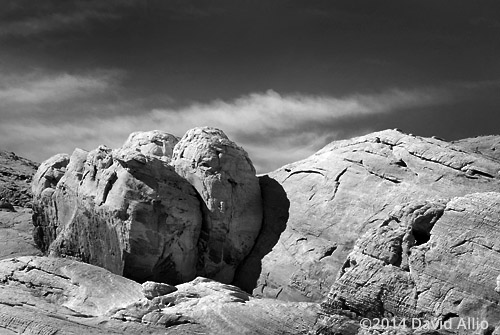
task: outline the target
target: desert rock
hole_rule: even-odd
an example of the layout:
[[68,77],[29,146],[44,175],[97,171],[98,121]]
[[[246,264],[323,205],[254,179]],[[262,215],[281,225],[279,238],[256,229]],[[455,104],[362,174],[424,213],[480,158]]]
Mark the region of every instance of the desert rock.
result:
[[[415,202],[399,206],[380,224],[363,235],[358,241],[346,261],[323,306],[325,314],[333,314],[346,310],[367,318],[383,317],[418,318],[436,323],[448,321],[458,334],[469,334],[479,329],[460,329],[460,320],[479,320],[489,327],[484,330],[491,333],[495,328],[500,332],[500,296],[496,290],[500,259],[499,229],[500,225],[500,193],[490,192],[472,194],[446,201],[440,200]],[[320,327],[334,331],[327,318],[321,318]]]
[[37,169],[38,165],[30,160],[17,156],[16,153],[0,151],[0,198],[16,206],[25,206],[31,202],[30,184],[32,180],[33,175]]
[[[446,142],[436,138],[426,138],[408,135],[396,130],[387,130],[352,139],[333,142],[315,154],[301,161],[287,165],[269,174],[269,178],[277,181],[283,188],[289,201],[289,216],[286,227],[273,249],[261,261],[262,270],[254,294],[296,301],[319,301],[326,297],[356,240],[367,231],[381,223],[392,208],[401,203],[439,198],[450,198],[476,192],[500,190],[500,161],[468,149],[463,146]],[[279,226],[280,218],[265,218]]]
[[132,133],[122,147],[115,150],[102,146],[89,152],[77,148],[71,156],[57,155],[42,163],[33,181],[35,240],[42,250],[53,256],[71,256],[139,281],[151,281],[175,284],[191,280],[198,275],[209,276],[228,283],[232,282],[234,270],[249,252],[260,229],[262,218],[260,186],[252,164],[245,151],[229,140],[222,131],[211,128],[197,128],[190,131],[179,141],[177,137],[158,131]]
[[19,256],[36,255],[40,255],[41,253],[33,240],[32,231],[32,212],[30,208],[17,207],[14,212],[0,210],[0,260]]
[[52,255],[72,256],[87,262],[140,281],[152,280],[168,282],[174,284],[192,279],[196,276],[197,248],[196,244],[202,224],[199,201],[195,189],[176,173],[166,160],[175,139],[172,135],[156,132],[132,134],[122,149],[112,150],[104,146],[89,152],[77,148],[65,166],[65,156],[55,156],[42,164],[33,181],[35,238],[40,248]]
[[260,230],[262,222],[262,213],[261,194],[258,180],[253,165],[245,151],[227,138],[223,132],[214,128],[205,127],[189,130],[174,148],[172,163],[177,173],[188,180],[196,189],[200,195],[204,204],[202,208],[204,222],[201,233],[199,244],[201,256],[198,275],[209,277],[229,284],[233,279],[235,269],[250,251]]
[[0,332],[8,334],[22,333],[29,334],[204,334],[230,335],[238,333],[270,335],[285,334],[306,334],[312,329],[319,308],[319,304],[286,302],[268,299],[255,299],[239,288],[199,277],[190,282],[179,285],[173,291],[161,293],[150,300],[143,294],[144,286],[98,267],[68,259],[43,257],[21,257],[0,261]]

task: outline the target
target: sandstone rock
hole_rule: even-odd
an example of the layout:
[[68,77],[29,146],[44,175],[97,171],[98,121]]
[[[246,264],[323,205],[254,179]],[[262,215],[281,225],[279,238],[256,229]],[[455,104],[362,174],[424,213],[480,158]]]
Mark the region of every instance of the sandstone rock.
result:
[[41,257],[21,257],[0,261],[0,333],[13,334],[160,334],[216,334],[220,335],[245,334],[275,335],[280,334],[306,334],[312,329],[319,308],[319,304],[285,302],[269,299],[256,299],[236,287],[201,278],[177,286],[175,291],[160,295],[152,299],[147,299],[143,292],[144,287],[139,284],[98,267],[68,259]]
[[8,202],[16,206],[28,206],[31,200],[30,185],[33,175],[37,168],[37,164],[27,159],[18,156],[11,152],[0,151],[0,199],[3,198]]
[[0,260],[19,256],[38,255],[42,253],[37,249],[32,236],[32,213],[31,209],[27,208],[18,207],[15,212],[5,211],[0,211]]
[[111,317],[121,320],[128,320],[154,326],[176,327],[179,332],[189,325],[197,325],[199,334],[307,334],[312,327],[318,310],[318,305],[313,303],[301,303],[285,302],[269,299],[256,299],[235,286],[227,285],[200,277],[188,283],[178,285],[175,292],[149,300],[146,304],[139,302],[114,312]]
[[233,279],[235,269],[250,251],[253,246],[260,229],[262,221],[262,209],[260,188],[258,180],[255,175],[255,170],[246,152],[231,141],[227,137],[222,131],[214,128],[205,127],[189,130],[174,148],[172,163],[177,173],[188,180],[196,188],[204,203],[202,208],[204,221],[200,237],[199,246],[201,258],[197,274],[215,279],[229,284]]
[[262,214],[260,187],[253,167],[246,153],[232,142],[219,130],[211,128],[197,128],[188,132],[179,143],[175,136],[158,131],[132,133],[121,148],[113,150],[103,146],[89,152],[77,148],[71,156],[57,155],[42,163],[33,180],[35,241],[41,249],[51,255],[71,256],[142,282],[147,280],[176,284],[190,280],[199,275],[205,275],[230,283],[235,269],[250,251],[261,226]]
[[125,307],[137,301],[146,300],[142,292],[142,286],[139,284],[98,267],[66,259],[41,257],[21,257],[16,259],[7,259],[0,262],[0,334],[5,328],[7,334],[154,334],[166,334],[165,329],[156,328],[141,324],[127,323],[105,317],[108,312]]
[[[440,198],[450,198],[475,192],[496,191],[500,189],[500,162],[496,159],[473,152],[461,145],[451,144],[435,138],[425,138],[407,135],[396,130],[388,130],[348,140],[333,142],[307,159],[287,165],[268,175],[282,185],[290,204],[289,216],[285,229],[271,252],[262,259],[262,269],[255,294],[287,300],[302,301],[318,301],[326,297],[355,242],[362,234],[381,223],[394,206],[406,202]],[[269,217],[265,221],[278,223],[282,219]]]
[[0,211],[16,212],[14,207],[11,203],[7,201],[3,198],[1,199],[0,200]]
[[199,200],[193,187],[169,166],[164,155],[168,154],[175,137],[155,131],[142,134],[132,134],[122,149],[112,150],[104,146],[89,152],[77,148],[67,162],[65,156],[55,156],[42,164],[33,182],[35,238],[40,248],[52,255],[63,255],[76,257],[86,262],[97,265],[139,281],[150,280],[168,282],[173,284],[192,279],[196,276],[197,248],[196,244],[202,224]]
[[178,289],[174,286],[162,283],[148,281],[142,284],[143,289],[143,293],[148,299],[152,299],[156,297],[168,294],[177,290]]
[[139,152],[145,156],[154,156],[164,161],[170,162],[175,145],[179,142],[179,138],[173,135],[156,130],[152,131],[142,132],[135,132],[131,134],[124,144],[121,149],[123,151],[133,150]]
[[463,148],[469,151],[480,154],[494,160],[500,160],[500,136],[479,136],[477,137],[464,139],[452,142],[454,144]]
[[[461,320],[477,320],[489,324],[484,333],[500,332],[500,296],[496,290],[500,268],[500,193],[491,192],[471,194],[446,201],[420,201],[397,207],[381,224],[371,229],[360,238],[346,261],[323,306],[323,313],[333,315],[346,310],[368,318],[382,317],[417,318],[437,323],[449,322],[452,331],[457,334],[481,333],[480,327],[466,328],[460,327]],[[335,327],[327,316],[320,319],[318,334],[329,334]]]

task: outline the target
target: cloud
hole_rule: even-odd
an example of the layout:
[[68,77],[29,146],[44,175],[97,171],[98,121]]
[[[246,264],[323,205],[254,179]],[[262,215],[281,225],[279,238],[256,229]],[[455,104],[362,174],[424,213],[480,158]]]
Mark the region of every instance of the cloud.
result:
[[93,22],[115,20],[122,18],[132,8],[138,5],[139,1],[135,0],[105,1],[98,0],[72,1],[67,1],[47,0],[34,2],[30,0],[9,0],[2,7],[2,13],[0,13],[0,37],[11,36],[22,36],[26,37],[53,32],[64,32],[75,29],[79,30],[86,29]]
[[[354,95],[341,98],[296,94],[283,95],[271,90],[261,93],[253,93],[230,101],[216,100],[209,103],[193,103],[182,108],[144,110],[132,101],[122,104],[123,109],[120,115],[116,114],[117,106],[101,106],[101,108],[113,108],[114,112],[97,116],[81,115],[70,121],[60,122],[54,119],[33,117],[19,122],[15,120],[0,124],[0,131],[3,135],[0,146],[41,161],[58,152],[71,152],[76,147],[91,149],[102,143],[114,148],[120,146],[130,132],[141,130],[159,129],[181,136],[190,128],[198,126],[211,126],[221,128],[233,140],[246,149],[259,172],[269,171],[289,162],[307,157],[332,140],[367,133],[373,130],[368,126],[352,129],[342,129],[344,121],[384,113],[401,112],[408,108],[445,103],[449,97],[438,90],[422,89],[408,91],[394,90],[372,95]],[[1,92],[5,99],[24,101],[28,99],[40,101],[54,99],[53,90],[46,87],[66,89],[64,97],[68,98],[100,85],[106,88],[106,81],[60,76],[51,81],[33,84],[30,89]],[[69,84],[70,89],[62,87]]]
[[24,18],[18,21],[4,23],[0,27],[0,36],[12,36],[16,35],[21,36],[29,36],[48,32],[59,31],[63,31],[68,29],[83,28],[89,22],[93,20],[107,20],[120,18],[118,15],[110,13],[101,13],[93,11],[83,11],[83,12],[60,14],[53,14],[41,17],[30,17]]
[[66,73],[54,75],[32,74],[21,76],[12,77],[6,76],[0,80],[0,105],[25,104],[39,104],[60,102],[80,97],[84,97],[95,94],[105,92],[112,88],[120,72],[107,71],[84,75],[71,75]]

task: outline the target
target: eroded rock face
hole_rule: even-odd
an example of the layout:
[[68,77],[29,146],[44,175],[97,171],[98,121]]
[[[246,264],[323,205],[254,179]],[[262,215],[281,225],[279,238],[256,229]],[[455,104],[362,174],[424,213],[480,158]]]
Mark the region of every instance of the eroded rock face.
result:
[[132,133],[121,148],[113,150],[103,146],[89,152],[77,148],[71,156],[57,155],[42,163],[33,181],[35,240],[39,247],[50,255],[71,256],[142,282],[147,280],[176,284],[191,280],[198,275],[209,276],[228,283],[232,281],[234,270],[251,249],[261,226],[262,216],[259,184],[253,167],[246,153],[232,142],[219,130],[211,128],[197,128],[188,132],[179,143],[177,137],[158,131]]
[[[319,301],[326,297],[356,240],[367,231],[383,222],[389,212],[398,204],[440,198],[450,198],[476,192],[500,190],[500,162],[491,155],[487,156],[458,144],[451,144],[435,138],[425,138],[407,135],[397,130],[387,130],[357,138],[332,143],[305,160],[287,165],[269,174],[269,178],[277,181],[283,188],[290,203],[289,217],[284,231],[270,253],[261,260],[262,271],[254,294],[287,300],[304,301]],[[281,219],[277,217],[273,220],[278,226]]]
[[319,308],[319,304],[286,302],[268,299],[256,299],[236,287],[199,277],[190,282],[168,288],[163,284],[149,282],[144,286],[98,267],[68,259],[43,257],[22,257],[0,261],[0,333],[5,334],[168,334],[211,334],[230,335],[239,333],[268,335],[283,334],[307,334],[313,326]]
[[52,255],[63,255],[72,256],[140,281],[150,280],[177,283],[192,279],[196,276],[197,249],[196,244],[202,224],[199,200],[193,187],[169,166],[166,157],[171,151],[175,137],[157,132],[149,132],[142,134],[132,134],[123,147],[114,151],[104,146],[89,152],[78,149],[72,154],[63,170],[64,156],[54,157],[43,163],[37,174],[33,183],[35,210],[36,241],[42,249]]
[[37,248],[32,236],[32,211],[28,208],[17,207],[15,212],[0,210],[0,260],[19,256],[36,255],[41,255],[41,251]]
[[31,200],[30,184],[32,180],[32,177],[37,169],[38,165],[30,160],[20,157],[11,152],[0,151],[0,198],[13,205],[23,207],[29,204]]
[[[479,329],[460,328],[460,320],[479,320],[489,325],[484,333],[500,332],[500,294],[496,291],[500,260],[500,193],[490,192],[473,194],[446,201],[431,201],[410,203],[395,209],[386,220],[362,236],[347,259],[323,306],[326,314],[336,314],[343,311],[352,312],[356,315],[371,318],[379,317],[418,318],[436,323],[447,321],[458,334],[469,334]],[[337,327],[331,323],[331,318],[325,317],[320,320],[317,334],[330,334]]]
[[233,280],[234,272],[238,265],[250,251],[260,230],[262,219],[262,213],[261,194],[258,180],[255,175],[255,170],[246,152],[231,141],[227,137],[223,132],[217,129],[205,127],[193,129],[187,132],[176,146],[174,150],[172,163],[177,173],[188,180],[196,189],[200,195],[204,204],[202,208],[204,220],[199,244],[201,259],[198,267],[200,275],[216,279],[222,282],[229,283]]
[[177,286],[175,291],[155,298],[146,302],[141,301],[119,309],[110,314],[113,319],[124,320],[165,328],[178,327],[178,334],[184,334],[183,330],[190,325],[197,325],[198,334],[294,334],[307,334],[312,328],[319,305],[312,303],[302,303],[286,302],[269,299],[256,299],[237,287],[220,283],[206,278],[199,277],[194,280]]

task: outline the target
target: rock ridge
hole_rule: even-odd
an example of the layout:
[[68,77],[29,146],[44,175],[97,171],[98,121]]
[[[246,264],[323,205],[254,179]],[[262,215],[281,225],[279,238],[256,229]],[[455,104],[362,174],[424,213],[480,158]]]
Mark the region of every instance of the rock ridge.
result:
[[[485,155],[480,151],[471,149],[463,143],[478,143],[471,140],[449,143],[437,138],[428,138],[404,134],[398,130],[386,130],[351,139],[333,142],[304,160],[289,164],[266,175],[281,185],[289,202],[289,214],[284,231],[280,234],[277,243],[255,268],[261,267],[260,276],[253,294],[293,301],[321,301],[328,293],[357,239],[370,229],[380,224],[395,206],[402,203],[432,199],[447,199],[472,193],[496,191],[500,190],[500,161],[491,155],[492,149]],[[488,140],[495,144],[498,138],[493,137]],[[278,218],[269,218],[269,221],[279,222]],[[494,148],[494,144],[487,144],[488,148]],[[251,266],[245,272],[253,272]]]

